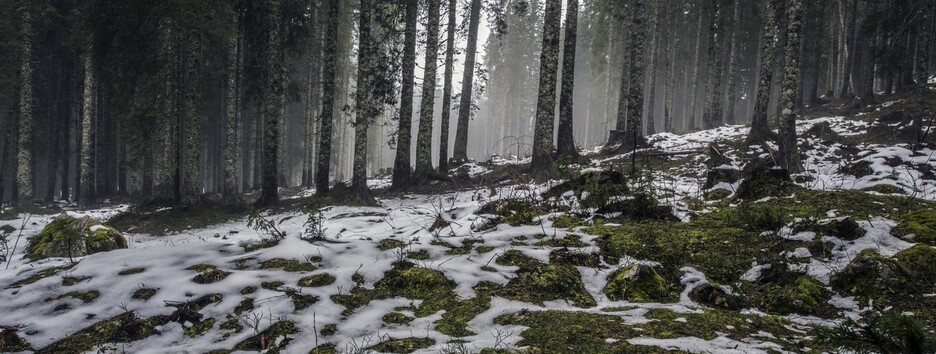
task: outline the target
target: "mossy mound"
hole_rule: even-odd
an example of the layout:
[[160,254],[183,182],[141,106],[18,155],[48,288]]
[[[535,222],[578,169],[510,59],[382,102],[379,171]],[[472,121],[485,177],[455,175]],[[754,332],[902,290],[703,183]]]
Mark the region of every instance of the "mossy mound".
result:
[[535,204],[528,201],[517,199],[501,199],[484,204],[479,210],[477,214],[490,214],[496,216],[495,223],[499,223],[508,224],[512,226],[529,225],[533,224],[533,217],[547,213]]
[[647,193],[635,193],[631,198],[627,199],[610,202],[598,208],[597,212],[603,214],[618,214],[617,219],[622,219],[628,221],[645,221],[649,220],[664,221],[679,221],[680,219],[674,215],[670,206],[660,204],[658,200],[652,195]]
[[192,280],[194,282],[200,284],[209,284],[221,281],[222,280],[232,273],[219,269],[212,265],[200,264],[187,268],[188,270],[192,270],[198,273]]
[[410,323],[414,318],[411,317],[399,312],[394,311],[386,314],[382,317],[382,321],[387,324],[391,324],[404,325]]
[[314,271],[318,268],[314,264],[306,262],[302,262],[292,259],[274,258],[260,263],[260,269],[281,269],[288,272],[309,272]]
[[700,304],[714,308],[730,310],[737,310],[741,309],[741,299],[734,295],[730,294],[721,287],[710,283],[705,283],[697,286],[690,291],[688,295],[690,299]]
[[494,263],[507,266],[532,267],[540,262],[518,250],[509,250],[498,256]]
[[619,301],[624,300],[632,302],[672,302],[678,300],[678,294],[675,286],[662,277],[653,267],[641,264],[618,269],[611,273],[607,278],[607,283],[603,290],[610,300],[615,301]]
[[63,214],[55,218],[36,236],[30,238],[25,255],[32,261],[53,257],[80,257],[96,253],[109,251],[128,247],[127,240],[115,229],[103,225],[100,221],[87,217],[77,219]]
[[842,271],[834,275],[831,280],[832,287],[846,294],[853,295],[863,300],[871,299],[880,302],[899,301],[899,298],[911,297],[933,291],[936,287],[936,248],[926,245],[917,245],[899,253],[892,258],[882,256],[870,249],[864,250]]
[[784,265],[774,265],[771,267],[763,270],[761,275],[755,282],[743,282],[739,284],[739,288],[748,306],[755,307],[770,314],[785,315],[791,314],[812,315],[823,317],[829,317],[837,313],[828,303],[832,293],[816,280],[801,273],[791,271]]
[[931,246],[919,244],[915,246],[898,253],[894,257],[907,271],[909,278],[913,283],[913,291],[922,294],[927,292],[932,293],[936,288],[936,248]]
[[491,294],[508,299],[542,305],[544,301],[565,300],[578,307],[587,308],[596,306],[596,302],[584,287],[578,270],[572,266],[552,264],[538,264],[534,266],[524,266],[517,272],[517,276],[509,280],[507,285],[498,287]]
[[898,225],[891,231],[894,235],[909,241],[927,244],[932,246],[936,246],[936,210],[932,209],[924,209],[902,215],[898,219]]
[[797,186],[791,179],[788,171],[783,169],[756,168],[740,183],[735,193],[735,199],[754,200],[760,199],[766,197],[775,197],[788,196],[797,191],[802,190],[802,187]]
[[392,338],[379,343],[369,348],[372,350],[383,353],[410,353],[420,349],[428,348],[437,342],[431,338],[420,338],[410,337],[412,338],[392,339]]
[[336,281],[336,277],[330,274],[326,273],[317,274],[301,278],[298,282],[298,286],[303,287],[320,287],[330,285]]
[[388,250],[398,249],[404,246],[404,244],[402,241],[394,239],[382,239],[378,244],[378,248],[385,251]]

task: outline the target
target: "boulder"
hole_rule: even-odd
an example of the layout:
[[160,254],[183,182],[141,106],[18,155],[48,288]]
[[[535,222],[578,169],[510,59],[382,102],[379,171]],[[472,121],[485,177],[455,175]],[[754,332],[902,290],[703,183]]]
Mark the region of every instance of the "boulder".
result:
[[714,308],[733,310],[737,310],[741,307],[737,297],[730,295],[721,287],[707,283],[704,283],[697,286],[689,292],[689,298],[697,303]]
[[651,266],[641,264],[622,268],[611,273],[607,278],[608,282],[603,291],[611,301],[619,301],[624,300],[634,302],[669,302],[676,301],[678,297],[673,285],[663,277]]
[[125,237],[118,231],[103,224],[99,221],[89,217],[75,218],[64,214],[55,218],[37,235],[31,238],[27,246],[27,257],[32,260],[36,260],[53,257],[80,257],[96,253],[109,251],[122,248],[128,248],[128,243]]

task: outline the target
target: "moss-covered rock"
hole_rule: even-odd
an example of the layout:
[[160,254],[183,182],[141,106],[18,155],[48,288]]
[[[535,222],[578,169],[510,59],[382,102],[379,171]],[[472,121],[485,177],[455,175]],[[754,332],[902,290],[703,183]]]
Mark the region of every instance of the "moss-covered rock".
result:
[[596,302],[584,287],[579,272],[575,267],[553,264],[539,264],[533,267],[523,267],[517,272],[517,276],[511,279],[506,286],[501,287],[493,292],[496,295],[508,299],[537,304],[541,304],[545,301],[560,300],[566,300],[575,306],[585,308],[596,306]]
[[132,312],[128,312],[93,324],[77,332],[59,340],[37,351],[37,353],[75,353],[89,351],[105,343],[125,343],[140,340],[160,332],[154,328],[169,321],[165,316],[146,319],[140,318]]
[[552,188],[543,195],[546,198],[554,198],[559,197],[566,193],[571,192],[579,199],[582,206],[586,208],[599,208],[607,205],[612,198],[629,194],[629,189],[626,184],[626,178],[620,171],[595,171],[583,173],[576,177]]
[[785,315],[793,313],[804,315],[812,315],[822,317],[829,317],[835,314],[835,310],[827,303],[832,294],[820,282],[804,274],[791,271],[784,265],[775,265],[763,270],[760,278],[753,282],[743,282],[739,284],[739,288],[748,306],[755,307],[770,314]]
[[697,303],[714,308],[730,310],[739,310],[741,307],[741,302],[739,298],[726,292],[722,287],[708,283],[695,286],[688,294],[689,298]]
[[924,209],[902,215],[898,219],[898,225],[891,231],[894,235],[912,242],[924,243],[932,246],[936,246],[936,210],[932,209]]
[[412,322],[413,318],[404,314],[399,312],[394,311],[388,313],[383,316],[382,321],[387,324],[396,324],[400,325],[405,324]]
[[533,217],[546,213],[546,211],[540,209],[540,207],[528,201],[517,199],[501,199],[490,202],[484,205],[479,209],[478,214],[488,214],[497,216],[494,223],[499,223],[508,224],[512,226],[527,225],[533,224]]
[[243,351],[262,351],[268,353],[278,353],[290,343],[293,335],[299,333],[299,330],[292,321],[279,321],[274,323],[257,335],[250,337],[235,345],[234,350]]
[[675,287],[665,279],[652,267],[642,264],[622,268],[614,271],[608,276],[606,285],[602,291],[613,301],[619,301],[624,300],[634,302],[672,302],[678,299],[678,294]]
[[791,181],[789,172],[783,169],[756,168],[740,183],[735,193],[735,199],[755,200],[767,197],[772,197],[787,196],[798,190],[803,189]]
[[900,266],[896,260],[882,256],[870,248],[860,253],[841,271],[833,275],[830,283],[833,288],[847,294],[856,296],[861,300],[872,299],[881,300],[885,297],[901,291],[909,286],[909,280],[905,269]]
[[260,263],[260,269],[281,269],[288,272],[308,272],[315,271],[317,268],[313,263],[303,262],[293,259],[275,258]]
[[218,282],[222,280],[232,273],[219,269],[212,265],[200,264],[187,268],[188,270],[192,270],[198,273],[192,280],[194,282],[200,284],[208,284]]
[[920,294],[927,293],[932,293],[936,288],[936,248],[931,246],[919,244],[915,246],[900,252],[893,257],[907,270],[909,279],[913,284],[913,291]]
[[27,246],[26,255],[30,260],[36,260],[53,257],[81,257],[86,255],[128,247],[127,241],[116,229],[103,225],[100,221],[87,217],[77,219],[64,214],[53,219],[38,235],[31,238]]

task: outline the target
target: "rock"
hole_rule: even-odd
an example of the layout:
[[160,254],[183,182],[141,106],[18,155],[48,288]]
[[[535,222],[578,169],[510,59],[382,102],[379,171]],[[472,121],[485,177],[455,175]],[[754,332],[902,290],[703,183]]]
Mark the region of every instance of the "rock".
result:
[[843,166],[839,168],[839,172],[845,174],[860,178],[870,175],[874,173],[874,171],[871,167],[872,163],[866,160],[860,160],[848,164]]
[[842,141],[842,137],[833,130],[828,122],[822,122],[812,126],[806,131],[804,135],[810,137],[816,138],[821,140],[825,143],[839,142]]
[[100,221],[87,217],[77,219],[64,214],[55,218],[36,236],[31,238],[27,246],[27,257],[32,260],[36,260],[53,257],[80,257],[96,253],[109,251],[122,248],[128,248],[128,242],[121,233],[110,227],[103,225]]
[[619,301],[624,300],[634,302],[671,302],[677,300],[676,292],[674,291],[674,287],[651,266],[641,264],[619,269],[611,273],[607,278],[608,282],[603,291],[611,301]]
[[844,240],[854,240],[863,237],[866,231],[856,222],[850,218],[847,217],[841,220],[832,222],[829,226],[829,233],[834,236]]
[[730,295],[721,287],[707,283],[696,286],[689,293],[689,298],[697,303],[707,306],[715,308],[734,310],[740,309],[740,301],[734,296]]
[[17,230],[16,229],[16,228],[10,225],[4,225],[0,226],[0,234],[10,234]]
[[887,296],[907,287],[908,280],[905,272],[894,259],[887,258],[880,255],[872,249],[867,249],[859,253],[841,272],[837,273],[831,278],[830,285],[835,289],[850,295],[855,295],[862,299],[875,298]]
[[788,170],[777,168],[761,168],[753,169],[740,184],[735,194],[736,198],[755,200],[767,197],[778,197],[791,195],[798,187],[792,181]]

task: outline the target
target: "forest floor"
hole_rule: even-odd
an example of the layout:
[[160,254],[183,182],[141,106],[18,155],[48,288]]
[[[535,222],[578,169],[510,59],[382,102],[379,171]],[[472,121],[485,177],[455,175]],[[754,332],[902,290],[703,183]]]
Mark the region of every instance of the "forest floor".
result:
[[456,191],[431,194],[383,193],[374,206],[327,206],[309,209],[311,191],[300,191],[281,208],[261,212],[277,230],[249,228],[243,211],[202,208],[148,210],[118,204],[84,212],[68,210],[68,215],[95,217],[124,232],[130,248],[71,259],[55,258],[32,261],[23,256],[28,239],[38,234],[56,215],[7,212],[0,224],[14,228],[6,237],[13,254],[0,272],[0,351],[178,353],[255,351],[290,353],[512,353],[709,352],[713,353],[834,352],[813,340],[815,330],[875,309],[892,308],[936,324],[936,165],[934,145],[911,151],[906,101],[887,101],[856,115],[808,118],[797,125],[807,171],[787,180],[768,171],[746,175],[740,172],[747,161],[770,158],[771,149],[741,148],[748,128],[732,126],[682,135],[662,133],[649,137],[653,147],[636,152],[638,156],[593,154],[591,165],[561,171],[565,178],[534,184],[507,163],[473,165],[461,172],[479,184],[464,184]]

